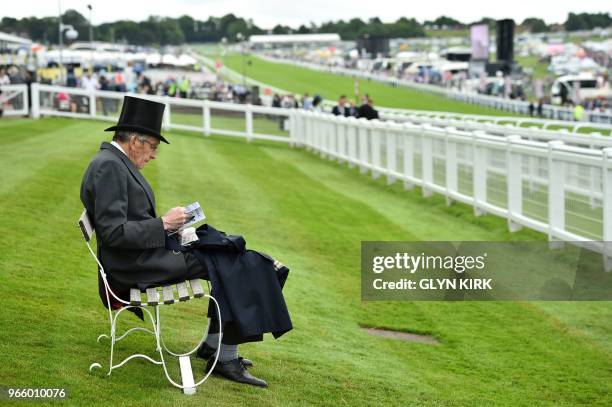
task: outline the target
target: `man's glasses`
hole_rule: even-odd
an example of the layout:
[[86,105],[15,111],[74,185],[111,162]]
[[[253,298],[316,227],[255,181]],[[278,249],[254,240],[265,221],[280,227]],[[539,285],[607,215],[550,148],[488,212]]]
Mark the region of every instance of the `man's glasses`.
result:
[[158,148],[158,144],[154,144],[150,142],[149,141],[144,139],[140,139],[141,142],[144,143],[148,144],[151,148],[152,151],[156,152]]

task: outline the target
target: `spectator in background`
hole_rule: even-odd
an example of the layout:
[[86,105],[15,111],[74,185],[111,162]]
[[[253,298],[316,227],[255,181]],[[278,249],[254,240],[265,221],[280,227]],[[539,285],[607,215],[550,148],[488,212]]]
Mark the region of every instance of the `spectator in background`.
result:
[[339,116],[347,117],[350,116],[350,111],[348,106],[347,105],[346,95],[341,95],[336,106],[334,106],[332,110],[332,114]]
[[362,105],[358,109],[357,114],[357,118],[365,118],[368,120],[379,119],[379,115],[377,110],[373,108],[373,102],[371,98],[367,95],[362,98]]
[[187,77],[183,77],[182,81],[179,87],[179,91],[181,99],[182,98],[188,98],[188,96],[190,88],[190,82],[188,78]]
[[281,99],[279,95],[278,94],[274,94],[272,102],[272,107],[279,108],[281,107]]
[[[4,68],[0,68],[0,86],[4,85],[8,85],[10,84],[10,80]],[[0,118],[3,114],[3,102],[1,96],[0,98]],[[0,95],[3,93],[0,89]]]
[[177,89],[177,85],[174,79],[175,78],[170,78],[168,84],[167,96],[174,97],[176,94]]
[[91,72],[87,71],[85,75],[82,77],[81,82],[81,87],[89,92],[93,92],[93,91],[97,90],[97,85],[96,81],[92,76]]
[[0,86],[5,85],[9,85],[11,82],[9,77],[6,73],[6,71],[4,68],[0,68]]
[[[102,91],[110,91],[110,84],[106,76],[102,75],[99,79],[99,89]],[[112,101],[105,97],[102,97],[101,100],[103,114],[107,116],[111,106],[110,103]]]
[[67,69],[66,86],[69,87],[76,87],[77,85],[77,79],[74,71],[74,67],[68,65]]
[[320,95],[315,95],[312,101],[312,110],[317,112],[321,112],[322,110],[322,104],[321,106],[322,99]]
[[303,97],[302,98],[302,108],[305,110],[311,110],[313,107],[312,99],[310,98],[308,93],[304,93]]
[[288,109],[293,108],[294,104],[293,97],[293,95],[284,95],[281,101],[281,106],[282,108],[286,108]]
[[349,112],[349,116],[352,117],[357,117],[358,111],[357,106],[356,108],[355,103],[352,99],[348,101],[349,105],[348,110]]
[[114,90],[118,92],[125,92],[126,90],[125,77],[122,71],[117,71],[114,76],[114,84],[115,82]]
[[583,117],[584,113],[584,108],[581,103],[577,103],[574,108],[573,115],[574,113],[574,120],[577,121],[581,121]]
[[543,117],[543,101],[541,97],[538,101],[537,110],[536,108],[537,116],[539,117]]

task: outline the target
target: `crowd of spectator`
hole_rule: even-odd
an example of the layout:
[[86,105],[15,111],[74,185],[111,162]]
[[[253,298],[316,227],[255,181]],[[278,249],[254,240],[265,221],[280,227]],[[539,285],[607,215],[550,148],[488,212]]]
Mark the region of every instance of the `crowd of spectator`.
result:
[[[346,95],[342,95],[338,98],[337,103],[332,109],[331,113],[337,116],[363,118],[370,120],[379,118],[378,112],[373,106],[373,100],[366,94],[361,99],[361,104],[357,107],[353,100],[349,100]],[[304,93],[303,97],[299,98],[292,94],[283,95],[273,94],[271,107],[288,108],[299,108],[310,111],[319,112],[324,112],[322,96],[318,95],[310,96],[309,93]]]

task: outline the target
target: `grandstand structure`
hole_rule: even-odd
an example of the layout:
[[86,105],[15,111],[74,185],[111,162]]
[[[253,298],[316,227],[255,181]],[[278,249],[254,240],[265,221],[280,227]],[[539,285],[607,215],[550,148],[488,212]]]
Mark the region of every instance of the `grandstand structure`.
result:
[[305,45],[315,45],[339,43],[341,39],[340,35],[335,33],[316,33],[314,34],[298,34],[258,35],[252,35],[249,37],[248,44],[251,48],[261,48],[261,47]]
[[[426,113],[401,115],[385,121],[348,118],[300,110],[153,96],[135,95],[158,101],[167,105],[163,123],[165,130],[177,129],[191,131],[207,136],[212,134],[243,138],[247,141],[266,140],[284,143],[314,152],[323,158],[336,160],[370,173],[375,178],[385,177],[389,185],[400,181],[406,188],[421,187],[423,196],[428,197],[435,193],[443,195],[449,205],[460,202],[473,207],[475,215],[492,214],[507,219],[509,230],[516,231],[524,227],[546,234],[552,245],[572,242],[605,254],[607,268],[612,269],[612,252],[605,242],[612,242],[612,140],[609,136],[612,126],[600,125],[599,132],[581,133],[550,129],[549,122],[540,127],[526,127],[464,119],[454,114],[448,117],[432,117]],[[116,92],[98,91],[35,84],[31,88],[31,109],[28,108],[28,94],[26,85],[11,85],[1,90],[14,94],[15,109],[6,111],[6,115],[55,116],[116,121],[124,94]],[[62,109],[58,99],[70,100],[71,109]],[[87,106],[87,110],[76,109],[76,105]]]

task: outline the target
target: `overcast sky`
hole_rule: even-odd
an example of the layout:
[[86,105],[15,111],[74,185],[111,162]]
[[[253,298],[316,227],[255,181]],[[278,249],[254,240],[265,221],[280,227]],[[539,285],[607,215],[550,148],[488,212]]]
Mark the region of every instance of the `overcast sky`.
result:
[[[541,17],[548,23],[563,22],[569,12],[612,12],[612,0],[428,0],[424,1],[394,0],[345,0],[341,1],[321,0],[239,0],[235,1],[221,0],[153,0],[141,1],[119,0],[61,0],[62,10],[75,9],[88,18],[89,14],[86,4],[93,4],[93,23],[97,24],[124,19],[139,21],[146,19],[150,15],[176,17],[186,14],[198,20],[205,20],[212,15],[218,17],[231,12],[240,17],[252,18],[257,26],[264,28],[271,28],[279,23],[293,27],[332,20],[345,20],[356,17],[366,20],[372,17],[378,17],[385,22],[395,21],[400,17],[416,18],[420,22],[433,19],[441,15],[449,16],[464,22],[471,22],[486,16],[497,19],[504,18],[513,18],[518,24],[526,17]],[[29,16],[44,17],[58,14],[58,0],[1,0],[0,17],[8,16],[18,18]]]

